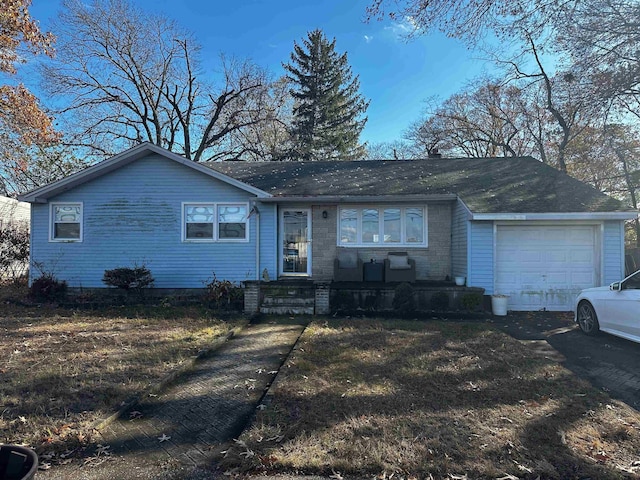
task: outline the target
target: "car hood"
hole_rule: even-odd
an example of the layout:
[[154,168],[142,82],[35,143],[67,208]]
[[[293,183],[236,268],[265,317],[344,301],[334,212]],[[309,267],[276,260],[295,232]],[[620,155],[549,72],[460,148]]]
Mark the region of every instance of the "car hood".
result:
[[607,291],[611,290],[609,286],[602,286],[600,287],[594,287],[585,289],[581,291],[581,295],[582,294],[590,292]]

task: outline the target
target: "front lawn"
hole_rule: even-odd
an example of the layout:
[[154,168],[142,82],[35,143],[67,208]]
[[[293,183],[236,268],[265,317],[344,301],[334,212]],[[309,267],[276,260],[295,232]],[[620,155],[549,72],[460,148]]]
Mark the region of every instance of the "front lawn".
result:
[[334,479],[346,474],[381,478],[459,478],[514,479],[635,478],[640,469],[640,413],[575,377],[571,372],[518,341],[483,324],[357,320],[338,320],[310,324],[285,367],[281,370],[265,408],[259,411],[252,427],[219,454],[220,465],[227,473],[247,471],[260,472],[294,472],[332,475]]
[[154,384],[202,350],[210,347],[215,339],[242,322],[241,318],[229,321],[218,320],[210,310],[197,307],[126,307],[105,309],[99,312],[66,310],[43,307],[22,307],[6,304],[0,317],[0,443],[28,444],[41,452],[70,450],[91,440],[92,423],[114,412],[123,402]]

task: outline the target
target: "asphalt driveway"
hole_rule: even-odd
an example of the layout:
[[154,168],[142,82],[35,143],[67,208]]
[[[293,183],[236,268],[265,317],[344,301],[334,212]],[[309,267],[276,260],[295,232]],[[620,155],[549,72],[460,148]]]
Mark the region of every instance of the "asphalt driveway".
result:
[[609,395],[622,401],[640,411],[640,344],[628,341],[602,332],[593,338],[582,333],[574,323],[572,314],[551,312],[511,312],[505,317],[492,317],[491,322],[517,339],[539,344],[545,341],[562,355],[557,357],[563,365],[580,377],[589,381],[594,385],[606,391]]

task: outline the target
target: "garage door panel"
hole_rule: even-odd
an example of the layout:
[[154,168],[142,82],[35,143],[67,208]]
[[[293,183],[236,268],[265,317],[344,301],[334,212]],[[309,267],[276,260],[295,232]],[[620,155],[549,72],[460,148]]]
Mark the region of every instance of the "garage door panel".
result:
[[567,232],[563,230],[559,230],[553,229],[554,230],[544,229],[543,232],[543,239],[544,243],[556,244],[557,243],[566,243],[567,237]]
[[582,249],[577,248],[570,251],[570,261],[574,264],[578,263],[582,263],[590,265],[594,265],[594,256],[593,247],[589,249],[580,248]]
[[510,295],[509,308],[515,310],[537,310],[544,309],[561,311],[572,309],[574,297],[581,289],[595,286],[595,232],[592,226],[528,226],[499,226],[497,230],[496,253],[495,292]]
[[570,272],[562,271],[557,271],[555,272],[548,272],[546,275],[546,282],[547,288],[553,288],[558,286],[563,287],[571,283],[568,274]]
[[[566,264],[568,260],[570,253],[563,249],[552,249],[546,251],[544,255],[543,261],[547,264],[552,263],[559,263]],[[540,265],[540,268],[544,268],[544,265]]]
[[582,228],[573,227],[569,232],[569,240],[572,245],[576,245],[593,246],[593,227],[580,227]]
[[589,288],[595,285],[595,273],[591,272],[571,271],[571,285],[579,288],[580,290],[584,288]]

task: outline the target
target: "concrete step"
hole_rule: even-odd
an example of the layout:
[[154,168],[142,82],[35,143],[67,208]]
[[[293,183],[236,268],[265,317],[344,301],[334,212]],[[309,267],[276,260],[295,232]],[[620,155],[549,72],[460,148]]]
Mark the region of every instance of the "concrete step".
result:
[[301,306],[279,305],[275,306],[261,306],[259,311],[263,314],[274,315],[314,315],[314,306]]
[[282,305],[291,306],[313,306],[315,302],[314,297],[307,298],[285,297],[280,297],[264,296],[262,303],[263,306],[284,306]]

